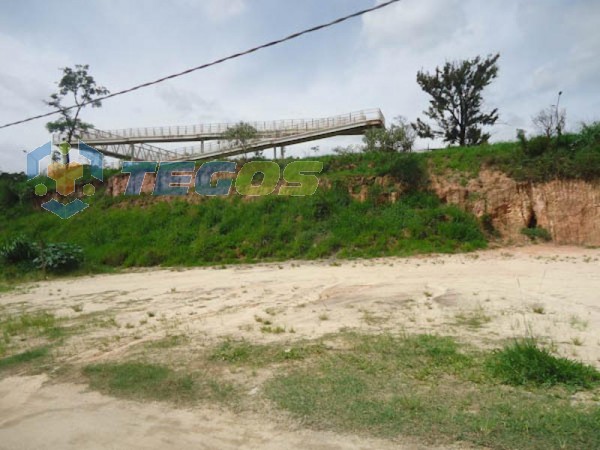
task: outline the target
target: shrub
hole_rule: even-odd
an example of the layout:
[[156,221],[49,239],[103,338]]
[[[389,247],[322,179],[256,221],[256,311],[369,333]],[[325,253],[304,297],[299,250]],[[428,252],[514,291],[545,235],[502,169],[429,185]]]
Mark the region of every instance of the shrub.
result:
[[553,141],[551,137],[545,136],[537,136],[528,140],[523,138],[519,140],[522,149],[527,156],[532,157],[538,157],[542,155],[552,148]]
[[363,151],[370,152],[411,152],[416,138],[416,134],[414,130],[402,115],[394,119],[394,123],[387,129],[377,128],[373,128],[366,131],[363,140],[365,146]]
[[28,264],[33,263],[34,259],[39,255],[39,250],[37,246],[24,236],[19,236],[5,243],[0,250],[0,257],[5,264]]
[[541,227],[536,227],[532,228],[523,228],[521,231],[522,234],[528,237],[532,240],[538,240],[536,239],[542,240],[547,242],[552,240],[551,234],[545,229]]
[[549,386],[560,384],[574,387],[591,388],[600,381],[600,373],[594,368],[585,364],[552,355],[547,349],[539,348],[534,339],[524,339],[513,343],[494,353],[487,361],[487,367],[493,376],[501,379],[503,383],[514,385],[526,385]]
[[26,176],[23,174],[0,173],[0,207],[5,208],[11,208],[19,204],[23,204],[27,200],[31,198],[33,194],[33,187],[28,184]]
[[581,129],[578,135],[577,141],[577,145],[582,146],[592,146],[600,144],[600,122],[597,121],[590,124],[583,124]]
[[17,194],[7,180],[0,180],[0,207],[4,208],[8,208],[13,206],[17,204],[19,200],[19,198]]
[[427,172],[423,158],[421,158],[417,155],[409,154],[411,155],[402,155],[395,159],[395,160],[391,165],[389,172],[394,178],[403,184],[408,191],[416,191],[425,188],[428,183],[428,177]]
[[573,165],[577,172],[577,176],[582,179],[588,181],[596,180],[600,178],[600,143],[596,149],[589,149],[585,151],[580,151],[575,154],[573,161]]
[[483,230],[486,234],[487,235],[493,237],[498,237],[501,235],[500,234],[493,224],[493,219],[492,215],[488,213],[484,213],[481,217],[480,219]]
[[39,256],[35,258],[34,263],[38,268],[52,272],[65,272],[78,269],[81,265],[83,261],[83,252],[82,248],[76,245],[67,243],[52,243],[41,249]]

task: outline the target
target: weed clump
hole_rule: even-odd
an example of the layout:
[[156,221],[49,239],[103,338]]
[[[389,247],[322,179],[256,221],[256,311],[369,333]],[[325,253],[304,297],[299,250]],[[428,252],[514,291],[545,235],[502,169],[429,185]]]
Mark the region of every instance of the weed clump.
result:
[[520,233],[526,236],[533,241],[541,240],[542,241],[548,242],[552,240],[552,237],[549,231],[544,228],[540,227],[536,227],[532,228],[523,228]]
[[580,388],[592,388],[600,382],[600,373],[594,368],[581,363],[553,355],[546,349],[540,348],[534,339],[525,339],[516,341],[491,355],[487,362],[487,366],[492,375],[496,377],[506,384],[518,386],[524,385],[545,386],[562,385]]

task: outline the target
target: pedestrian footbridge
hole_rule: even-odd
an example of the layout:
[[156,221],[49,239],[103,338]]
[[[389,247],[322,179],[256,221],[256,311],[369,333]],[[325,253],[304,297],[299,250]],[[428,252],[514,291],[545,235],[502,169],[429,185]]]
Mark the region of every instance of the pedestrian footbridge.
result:
[[[224,134],[238,124],[234,123],[202,124],[182,126],[147,127],[112,130],[90,129],[81,134],[81,140],[108,156],[129,160],[152,161],[204,160],[231,156],[273,148],[282,147],[342,135],[359,135],[371,128],[380,128],[385,126],[385,119],[380,109],[370,109],[334,116],[322,118],[248,122],[256,131],[255,137],[244,142],[224,139]],[[174,149],[161,149],[160,144],[189,142],[194,144]],[[55,143],[60,143],[61,137],[55,135]],[[76,147],[77,141],[70,144]]]

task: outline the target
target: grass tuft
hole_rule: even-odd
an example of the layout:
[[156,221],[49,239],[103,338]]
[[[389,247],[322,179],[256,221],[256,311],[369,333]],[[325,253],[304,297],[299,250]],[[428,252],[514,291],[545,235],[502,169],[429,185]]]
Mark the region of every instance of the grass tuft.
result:
[[46,357],[49,352],[49,347],[45,346],[33,349],[14,355],[13,355],[0,359],[0,370],[10,368],[22,364]]
[[517,386],[524,385],[546,386],[561,385],[580,388],[592,388],[600,383],[600,373],[594,368],[585,364],[553,355],[546,349],[540,347],[534,339],[525,339],[516,341],[491,355],[487,362],[487,366],[491,373],[504,383]]
[[129,398],[144,400],[168,401],[178,403],[188,403],[204,399],[220,401],[232,400],[235,390],[230,384],[222,383],[204,376],[186,373],[178,373],[165,366],[135,362],[127,363],[106,363],[86,366],[83,371],[88,378],[91,388],[107,394]]
[[276,344],[264,345],[253,344],[243,340],[239,341],[227,340],[218,345],[212,352],[209,359],[213,361],[221,361],[235,364],[255,366],[262,366],[273,363],[278,363],[286,361],[294,361],[303,360],[311,356],[320,354],[325,351],[325,347],[321,344],[309,344],[305,345],[299,344],[284,346]]

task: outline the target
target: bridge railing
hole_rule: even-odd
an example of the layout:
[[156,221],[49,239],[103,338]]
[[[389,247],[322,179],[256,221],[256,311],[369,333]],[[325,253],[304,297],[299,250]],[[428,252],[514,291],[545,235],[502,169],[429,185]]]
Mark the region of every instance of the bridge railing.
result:
[[[311,119],[297,119],[270,121],[248,122],[251,126],[255,128],[261,136],[282,135],[279,133],[295,133],[305,131],[314,131],[342,126],[372,120],[384,120],[382,112],[378,109],[368,109],[330,117]],[[128,139],[175,138],[180,138],[188,136],[201,136],[213,137],[224,133],[237,123],[216,123],[214,124],[203,124],[179,126],[145,127],[103,131],[91,129],[81,135],[83,141],[87,138],[96,140],[122,138]]]
[[[294,128],[283,128],[269,136],[260,136],[243,143],[243,145],[235,140],[216,140],[198,145],[179,147],[173,150],[180,156],[206,155],[208,156],[240,149],[246,148],[248,152],[252,152],[253,148],[261,145],[274,138],[278,138],[300,134],[315,131],[322,131],[356,124],[374,120],[384,123],[385,121],[383,114],[378,110],[371,110],[361,111],[361,114],[353,113],[332,118],[310,120],[310,126],[305,126],[301,124],[302,120],[294,120]],[[367,112],[372,114],[363,114]]]
[[[135,144],[125,144],[111,145],[111,152],[129,158],[141,160],[160,160],[160,161],[177,158],[178,154],[172,150],[168,150],[145,143],[137,143]],[[85,143],[87,139],[96,141],[104,139],[109,140],[113,140],[122,138],[113,132],[91,128],[82,133],[80,139]],[[57,145],[64,141],[65,137],[60,134],[53,134],[52,140],[53,144]]]

